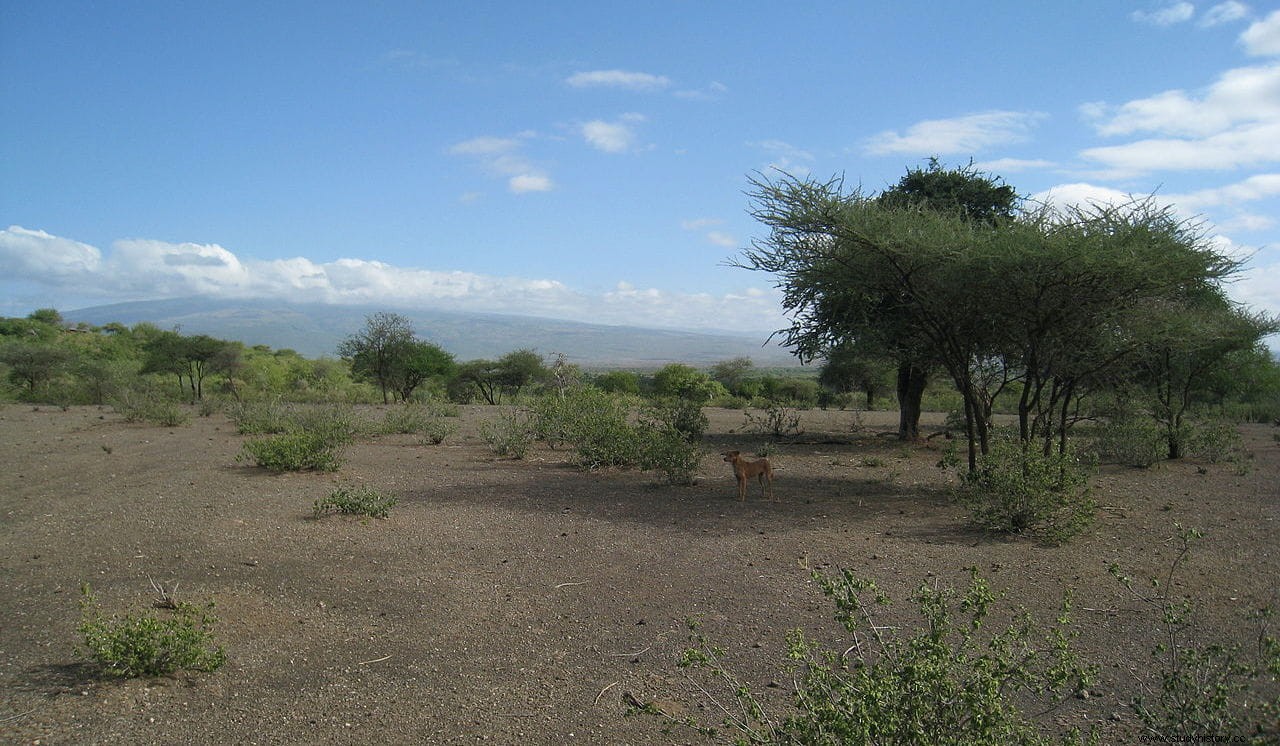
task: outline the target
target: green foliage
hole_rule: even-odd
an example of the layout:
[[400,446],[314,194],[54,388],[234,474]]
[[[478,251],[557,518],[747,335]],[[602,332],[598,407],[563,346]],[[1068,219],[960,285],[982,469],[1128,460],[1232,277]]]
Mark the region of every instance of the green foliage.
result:
[[482,422],[479,429],[481,438],[488,444],[495,454],[519,460],[525,457],[534,439],[533,427],[527,414],[518,410],[510,410],[501,413],[495,418]]
[[702,403],[694,399],[666,397],[650,403],[646,410],[646,418],[659,429],[672,430],[687,441],[696,441],[701,439],[709,425],[709,419],[703,411]]
[[251,458],[257,465],[276,472],[314,470],[323,471],[337,471],[341,462],[341,448],[347,442],[335,438],[332,433],[312,432],[301,430],[292,430],[284,433],[249,439],[245,442],[241,456]]
[[290,429],[294,424],[291,410],[278,399],[237,402],[229,406],[226,412],[229,418],[236,424],[238,433],[246,435],[281,433]]
[[1187,456],[1205,459],[1211,463],[1230,462],[1242,468],[1247,464],[1249,456],[1243,445],[1243,440],[1238,429],[1233,423],[1222,421],[1191,422],[1186,441]]
[[639,432],[642,453],[640,465],[643,469],[660,471],[668,483],[675,485],[691,485],[703,460],[703,454],[696,444],[688,439],[685,434],[671,427],[650,426],[641,428]]
[[212,603],[202,610],[185,603],[175,603],[172,615],[162,618],[151,615],[104,617],[89,586],[82,585],[82,619],[78,628],[89,658],[102,666],[110,674],[125,677],[139,677],[168,675],[180,670],[214,671],[226,661],[224,649],[212,643],[212,628],[216,620],[211,614]]
[[390,509],[399,502],[395,495],[364,485],[356,486],[342,486],[332,491],[328,497],[316,500],[313,506],[314,516],[319,517],[332,513],[355,515],[384,519],[388,517]]
[[610,372],[598,375],[592,381],[592,385],[601,390],[612,393],[628,395],[638,395],[640,391],[640,383],[638,375],[629,371],[610,371]]
[[1138,415],[1121,415],[1108,420],[1095,429],[1092,449],[1100,460],[1140,468],[1148,468],[1167,457],[1167,449],[1163,441],[1163,432],[1156,420]]
[[190,412],[178,403],[173,401],[153,387],[140,382],[118,392],[111,402],[113,409],[129,422],[143,422],[168,427],[176,427],[190,422]]
[[673,362],[654,373],[652,384],[654,396],[661,398],[687,399],[703,405],[717,395],[727,392],[707,375],[689,366]]
[[794,409],[777,403],[770,403],[763,413],[757,414],[750,411],[744,412],[745,418],[744,428],[752,432],[770,435],[775,438],[793,437],[803,432],[800,426],[801,414]]
[[[1054,625],[1042,632],[1024,611],[1002,629],[987,624],[997,597],[973,568],[969,588],[963,594],[922,582],[914,598],[922,622],[911,635],[878,617],[891,601],[872,583],[845,570],[836,578],[815,573],[815,579],[836,608],[835,618],[854,639],[856,644],[843,652],[824,649],[796,629],[787,635],[787,653],[793,667],[795,713],[785,718],[771,717],[746,686],[723,665],[723,650],[711,645],[691,622],[691,647],[683,653],[679,666],[709,673],[718,685],[701,688],[717,704],[710,690],[722,686],[730,691],[737,707],[718,706],[725,716],[721,724],[741,743],[852,746],[879,744],[970,746],[974,744],[1048,744],[1054,741],[1019,710],[1017,702],[1056,702],[1090,687],[1096,669],[1082,662],[1071,647],[1078,633],[1071,631],[1068,596]],[[691,718],[669,721],[692,727],[709,736],[720,732]],[[1083,742],[1078,732],[1062,734],[1060,743]],[[663,716],[655,705],[640,708]]]
[[1203,538],[1201,531],[1175,526],[1179,549],[1164,577],[1149,579],[1149,592],[1137,590],[1132,579],[1123,575],[1117,564],[1108,569],[1118,581],[1153,612],[1158,643],[1152,650],[1153,667],[1159,671],[1159,692],[1153,697],[1138,696],[1130,703],[1144,726],[1144,740],[1163,743],[1235,743],[1272,744],[1280,742],[1280,642],[1268,627],[1274,612],[1268,607],[1252,614],[1258,628],[1255,647],[1251,652],[1234,643],[1225,644],[1208,640],[1199,622],[1199,608],[1189,596],[1176,597],[1173,590],[1194,543]]
[[1091,523],[1096,505],[1089,496],[1087,472],[1073,452],[1044,454],[1040,450],[1013,438],[1001,437],[993,440],[989,453],[980,457],[977,470],[962,472],[956,495],[958,501],[966,507],[974,524],[986,530],[998,533],[1031,533],[1050,543],[1059,543],[1081,532]]

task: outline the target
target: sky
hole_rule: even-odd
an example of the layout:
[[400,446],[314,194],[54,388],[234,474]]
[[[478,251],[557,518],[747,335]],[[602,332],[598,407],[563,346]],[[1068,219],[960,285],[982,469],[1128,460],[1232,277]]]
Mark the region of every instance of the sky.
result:
[[193,295],[499,312],[603,323],[718,332],[769,332],[787,325],[775,277],[732,265],[766,230],[748,215],[751,177],[786,172],[881,191],[933,156],[949,167],[972,164],[1001,178],[1030,200],[1065,205],[1151,196],[1202,226],[1206,239],[1246,264],[1228,292],[1251,309],[1280,313],[1280,7],[1274,3],[1087,0],[1065,3],[988,0],[981,2],[483,2],[97,2],[0,0],[0,315]]

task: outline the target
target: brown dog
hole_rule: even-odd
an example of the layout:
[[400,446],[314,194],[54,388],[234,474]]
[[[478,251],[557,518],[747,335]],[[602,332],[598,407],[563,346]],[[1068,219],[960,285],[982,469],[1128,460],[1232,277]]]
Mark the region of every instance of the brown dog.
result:
[[772,488],[773,470],[771,464],[767,458],[751,461],[744,460],[738,450],[722,453],[724,462],[731,464],[737,481],[739,501],[746,501],[747,481],[752,477],[757,477],[762,486],[762,495],[767,491],[767,495],[770,500],[775,500]]

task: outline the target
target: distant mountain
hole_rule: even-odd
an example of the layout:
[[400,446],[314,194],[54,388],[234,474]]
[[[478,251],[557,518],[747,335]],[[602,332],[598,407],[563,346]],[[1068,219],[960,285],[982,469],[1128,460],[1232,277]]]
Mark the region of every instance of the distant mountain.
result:
[[292,349],[307,357],[335,356],[338,342],[363,328],[367,316],[378,311],[396,312],[411,320],[418,337],[443,347],[461,361],[484,358],[493,359],[520,348],[531,348],[544,355],[563,353],[573,363],[594,367],[657,367],[674,361],[701,367],[736,357],[749,357],[759,367],[795,366],[797,362],[789,352],[774,344],[765,345],[767,335],[717,334],[599,325],[524,316],[429,310],[286,303],[266,300],[232,301],[201,298],[187,298],[106,305],[61,312],[66,321],[100,326],[114,321],[129,326],[145,321],[186,334],[204,334],[251,345],[266,345],[274,349]]

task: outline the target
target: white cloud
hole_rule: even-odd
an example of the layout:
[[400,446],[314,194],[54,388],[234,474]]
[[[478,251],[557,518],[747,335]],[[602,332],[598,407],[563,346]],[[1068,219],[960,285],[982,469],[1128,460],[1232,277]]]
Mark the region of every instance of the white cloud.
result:
[[1215,134],[1240,124],[1280,120],[1280,64],[1231,69],[1224,73],[1199,97],[1182,90],[1169,90],[1147,98],[1132,100],[1113,110],[1101,103],[1088,104],[1080,108],[1083,113],[1096,121],[1095,127],[1100,134],[1109,136],[1148,132],[1167,135],[1197,137]]
[[622,153],[631,149],[636,139],[636,134],[627,122],[608,122],[601,120],[592,120],[582,125],[580,132],[589,145],[598,150],[610,153]]
[[537,137],[536,133],[527,131],[512,137],[502,137],[482,136],[459,142],[446,150],[451,155],[472,158],[484,169],[492,174],[507,178],[509,191],[516,194],[551,191],[554,187],[553,180],[534,164],[522,151],[526,142]]
[[709,101],[718,99],[729,90],[727,86],[716,81],[713,81],[706,86],[700,89],[687,89],[675,91],[673,95],[678,98],[694,101]]
[[532,192],[542,192],[549,191],[554,188],[554,184],[550,178],[544,175],[536,174],[522,174],[511,177],[508,181],[508,186],[510,191],[517,194]]
[[736,238],[729,234],[722,231],[708,231],[706,235],[707,240],[714,245],[726,248],[737,248],[739,244]]
[[1242,43],[1249,54],[1256,56],[1263,56],[1280,55],[1280,10],[1276,10],[1263,19],[1252,24],[1240,37]]
[[80,304],[200,295],[228,299],[270,298],[288,301],[423,308],[438,308],[545,316],[600,323],[712,330],[772,330],[785,325],[776,291],[750,289],[722,295],[674,293],[654,288],[638,289],[622,283],[613,291],[590,296],[552,278],[497,277],[466,272],[403,267],[352,257],[319,264],[303,257],[265,261],[243,258],[216,244],[174,243],[142,239],[119,240],[106,255],[93,246],[16,225],[0,233],[0,287],[37,283],[45,289],[40,296],[61,307],[69,298]]
[[717,218],[695,218],[681,221],[681,229],[688,231],[697,231],[723,224],[724,220]]
[[986,161],[981,161],[974,164],[978,170],[991,174],[1000,175],[1031,170],[1055,168],[1057,164],[1052,161],[1040,159],[1028,159],[1003,158]]
[[671,81],[664,76],[646,73],[613,69],[578,72],[565,79],[568,85],[578,88],[602,87],[641,91],[653,91],[662,90],[670,86]]
[[1232,22],[1246,18],[1249,14],[1249,7],[1245,4],[1236,0],[1229,0],[1213,6],[1205,12],[1199,23],[1202,27],[1212,27]]
[[1132,20],[1159,26],[1170,26],[1190,20],[1195,15],[1195,6],[1189,2],[1175,2],[1164,6],[1152,11],[1134,11],[1131,15]]
[[1085,159],[1097,162],[1112,170],[1114,176],[1139,174],[1163,170],[1222,170],[1256,166],[1280,161],[1280,120],[1273,122],[1240,126],[1212,136],[1198,139],[1159,138],[1142,140],[1122,145],[1098,147],[1084,150],[1081,154]]
[[1207,208],[1223,206],[1238,206],[1242,204],[1280,195],[1280,172],[1270,174],[1256,174],[1236,183],[1221,187],[1211,188],[1183,194],[1172,195],[1168,197],[1169,201],[1176,204],[1181,208],[1194,212]]
[[1036,112],[990,111],[948,119],[928,120],[914,124],[903,133],[886,131],[869,138],[864,144],[864,152],[873,155],[905,155],[922,156],[962,154],[972,154],[994,146],[1027,141],[1031,130],[1044,115]]
[[797,176],[803,176],[809,173],[810,169],[809,164],[815,160],[814,153],[781,140],[764,140],[746,143],[750,146],[764,151],[770,155],[771,159],[763,170],[775,170]]
[[1046,190],[1033,194],[1029,198],[1032,203],[1045,205],[1059,209],[1074,207],[1086,208],[1092,206],[1106,207],[1126,204],[1134,201],[1134,195],[1113,188],[1080,182],[1057,185]]
[[506,138],[484,136],[474,138],[455,144],[448,149],[449,153],[454,155],[477,156],[494,156],[514,151],[521,146],[521,140],[514,138]]
[[0,232],[0,275],[10,278],[18,276],[36,283],[51,285],[84,278],[101,268],[101,252],[96,248],[87,244],[55,236],[41,230],[30,230],[14,225]]

